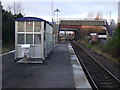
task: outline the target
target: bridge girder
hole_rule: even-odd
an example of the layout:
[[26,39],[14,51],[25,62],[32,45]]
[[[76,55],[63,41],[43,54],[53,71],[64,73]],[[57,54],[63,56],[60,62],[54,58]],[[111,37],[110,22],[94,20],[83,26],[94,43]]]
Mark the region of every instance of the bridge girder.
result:
[[81,25],[94,26],[105,26],[106,25],[106,21],[104,20],[61,20],[60,23],[61,27],[63,25],[76,25],[83,26]]

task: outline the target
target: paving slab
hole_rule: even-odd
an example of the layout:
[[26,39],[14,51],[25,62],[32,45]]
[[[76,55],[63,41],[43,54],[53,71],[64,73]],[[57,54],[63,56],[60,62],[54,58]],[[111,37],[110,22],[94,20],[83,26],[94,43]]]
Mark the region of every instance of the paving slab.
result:
[[80,63],[71,45],[72,44],[68,44],[70,55],[71,53],[71,63],[73,71],[74,81],[75,86],[76,90],[78,89],[79,90],[81,88],[85,88],[91,90],[92,90],[90,83],[89,83],[87,78]]
[[70,56],[67,44],[63,43],[58,45],[54,48],[54,49],[52,53],[53,53],[53,54],[49,61],[50,61],[48,67],[43,69],[46,71],[42,74],[44,77],[45,78],[40,78],[36,86],[38,87],[45,88],[72,88],[76,87],[74,85],[73,74],[71,64]]
[[2,67],[3,75],[2,84],[3,88],[72,88],[74,89],[75,87],[74,82],[72,69],[71,64],[70,56],[68,46],[66,43],[62,43],[55,46],[50,54],[44,62],[43,64],[36,64],[38,63],[30,64],[20,64],[15,62],[14,57],[14,53],[4,55],[3,57],[2,55],[2,59],[3,69]]
[[2,82],[3,88],[67,88],[72,89],[72,90],[77,88],[88,88],[90,87],[82,69],[83,68],[79,65],[81,64],[76,63],[77,57],[75,57],[75,52],[74,54],[73,50],[69,50],[69,46],[68,43],[63,42],[63,43],[58,44],[55,46],[54,47],[52,51],[45,60],[44,63],[41,64],[37,63],[26,64],[24,63],[18,63],[14,62],[14,59],[15,53],[11,53],[9,54],[3,55],[2,60],[3,67],[2,68],[3,73]]

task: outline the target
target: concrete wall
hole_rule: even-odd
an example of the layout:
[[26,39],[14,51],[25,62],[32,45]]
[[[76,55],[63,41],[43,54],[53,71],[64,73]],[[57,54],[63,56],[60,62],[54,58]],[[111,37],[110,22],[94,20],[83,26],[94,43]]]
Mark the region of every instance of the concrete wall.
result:
[[120,23],[120,0],[118,3],[118,23]]

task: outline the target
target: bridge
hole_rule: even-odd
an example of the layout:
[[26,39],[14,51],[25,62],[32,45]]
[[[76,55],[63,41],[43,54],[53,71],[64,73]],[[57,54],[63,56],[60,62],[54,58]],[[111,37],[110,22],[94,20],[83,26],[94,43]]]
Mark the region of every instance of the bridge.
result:
[[106,24],[106,20],[60,20],[60,24],[61,26],[68,25],[77,25],[81,26],[81,25],[94,26],[105,26]]
[[108,37],[111,37],[112,35],[112,33],[116,26],[113,19],[112,21],[111,19],[111,23],[110,21],[111,25],[109,25],[106,19],[94,20],[96,19],[77,19],[73,18],[75,19],[72,19],[68,18],[70,19],[64,18],[66,19],[60,19],[60,31],[71,31],[69,30],[74,31],[78,30],[76,29],[81,29],[82,26],[102,26],[106,28],[106,32],[108,35]]

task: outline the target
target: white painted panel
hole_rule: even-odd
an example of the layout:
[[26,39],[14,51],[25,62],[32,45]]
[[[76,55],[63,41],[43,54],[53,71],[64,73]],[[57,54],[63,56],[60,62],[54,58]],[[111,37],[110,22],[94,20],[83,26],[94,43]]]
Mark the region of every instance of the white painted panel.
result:
[[107,38],[107,35],[98,35],[98,38]]
[[[41,46],[33,46],[29,48],[29,57],[32,58],[44,58],[43,54],[44,52],[43,51],[43,47]],[[18,49],[18,53],[17,51],[18,56],[16,57],[21,58],[23,57],[22,54],[23,50],[19,45]]]
[[35,57],[41,58],[45,58],[43,56],[44,51],[43,53],[43,49],[42,46],[38,46],[40,47],[35,47]]
[[22,48],[21,47],[17,47],[18,52],[17,53],[17,57],[22,58],[21,56],[22,50]]
[[90,35],[97,35],[97,33],[90,33]]
[[35,46],[34,48],[33,46],[29,48],[29,57],[33,58],[35,55]]
[[51,25],[50,25],[46,23],[46,34],[45,39],[46,37],[45,42],[45,53],[46,57],[48,53],[49,54],[53,46],[53,40],[52,29]]

